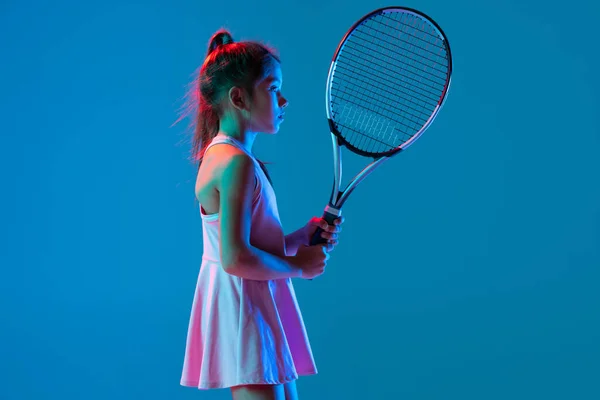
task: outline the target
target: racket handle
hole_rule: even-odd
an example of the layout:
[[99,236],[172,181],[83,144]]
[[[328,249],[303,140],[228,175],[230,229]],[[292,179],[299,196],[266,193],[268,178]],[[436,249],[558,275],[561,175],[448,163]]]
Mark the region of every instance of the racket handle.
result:
[[[327,239],[323,238],[321,235],[323,231],[323,229],[319,227],[318,227],[311,239],[309,245],[311,246],[319,244],[326,243]],[[337,220],[338,216],[338,215],[325,211],[322,217],[328,224],[333,225],[336,218]],[[311,281],[314,279],[308,279]]]
[[[323,231],[319,226],[311,238],[310,243],[309,243],[311,246],[319,244],[327,243],[327,239],[322,237],[321,235]],[[333,225],[336,218],[337,220],[338,216],[338,215],[325,211],[322,217],[329,225]]]

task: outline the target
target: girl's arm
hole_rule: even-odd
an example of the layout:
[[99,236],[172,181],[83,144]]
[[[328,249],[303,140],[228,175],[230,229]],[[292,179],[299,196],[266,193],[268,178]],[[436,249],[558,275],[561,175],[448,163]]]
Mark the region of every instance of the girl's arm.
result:
[[298,248],[303,245],[308,245],[304,242],[306,237],[305,226],[285,236],[286,256],[294,256],[297,252]]
[[219,212],[220,224],[220,242],[221,259],[224,270],[229,274],[248,279],[257,280],[270,280],[302,276],[302,270],[293,256],[280,257],[257,248],[250,244],[250,236],[252,199],[255,182],[254,164],[250,158],[242,151],[231,146],[223,157],[227,159],[218,180],[217,188],[220,194],[220,208]]

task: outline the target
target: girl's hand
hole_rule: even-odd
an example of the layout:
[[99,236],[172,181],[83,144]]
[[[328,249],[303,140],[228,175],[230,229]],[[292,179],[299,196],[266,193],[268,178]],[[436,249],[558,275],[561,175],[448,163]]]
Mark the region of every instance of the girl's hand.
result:
[[334,246],[331,244],[326,243],[313,246],[300,246],[296,254],[291,261],[301,272],[301,278],[311,280],[323,274],[329,257],[329,253]]
[[338,243],[338,236],[341,231],[341,224],[345,221],[344,217],[340,217],[335,219],[333,225],[329,225],[323,218],[317,217],[313,217],[307,224],[305,227],[306,236],[305,237],[305,245],[309,244],[311,238],[319,227],[324,230],[321,235],[324,239],[327,239],[327,243],[332,245],[334,247],[330,247],[330,252]]

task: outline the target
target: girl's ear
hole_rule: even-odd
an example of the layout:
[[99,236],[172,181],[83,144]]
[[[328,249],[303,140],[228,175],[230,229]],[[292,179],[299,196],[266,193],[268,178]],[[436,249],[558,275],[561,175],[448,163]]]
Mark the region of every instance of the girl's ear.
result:
[[229,90],[228,95],[229,102],[237,109],[241,111],[248,110],[248,106],[249,106],[245,90],[234,86]]

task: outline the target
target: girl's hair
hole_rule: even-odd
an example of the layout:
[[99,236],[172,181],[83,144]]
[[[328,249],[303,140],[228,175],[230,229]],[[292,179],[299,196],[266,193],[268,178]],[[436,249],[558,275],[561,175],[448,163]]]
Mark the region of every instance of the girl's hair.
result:
[[[246,90],[251,99],[255,83],[269,74],[273,66],[281,61],[274,50],[261,43],[249,41],[235,42],[228,31],[222,29],[213,34],[209,42],[206,57],[187,95],[187,104],[183,117],[193,113],[192,127],[194,131],[192,141],[191,159],[198,163],[198,169],[204,156],[207,146],[219,131],[219,119],[222,114],[221,103],[232,87],[240,87]],[[271,180],[263,163],[258,161],[270,181]]]

